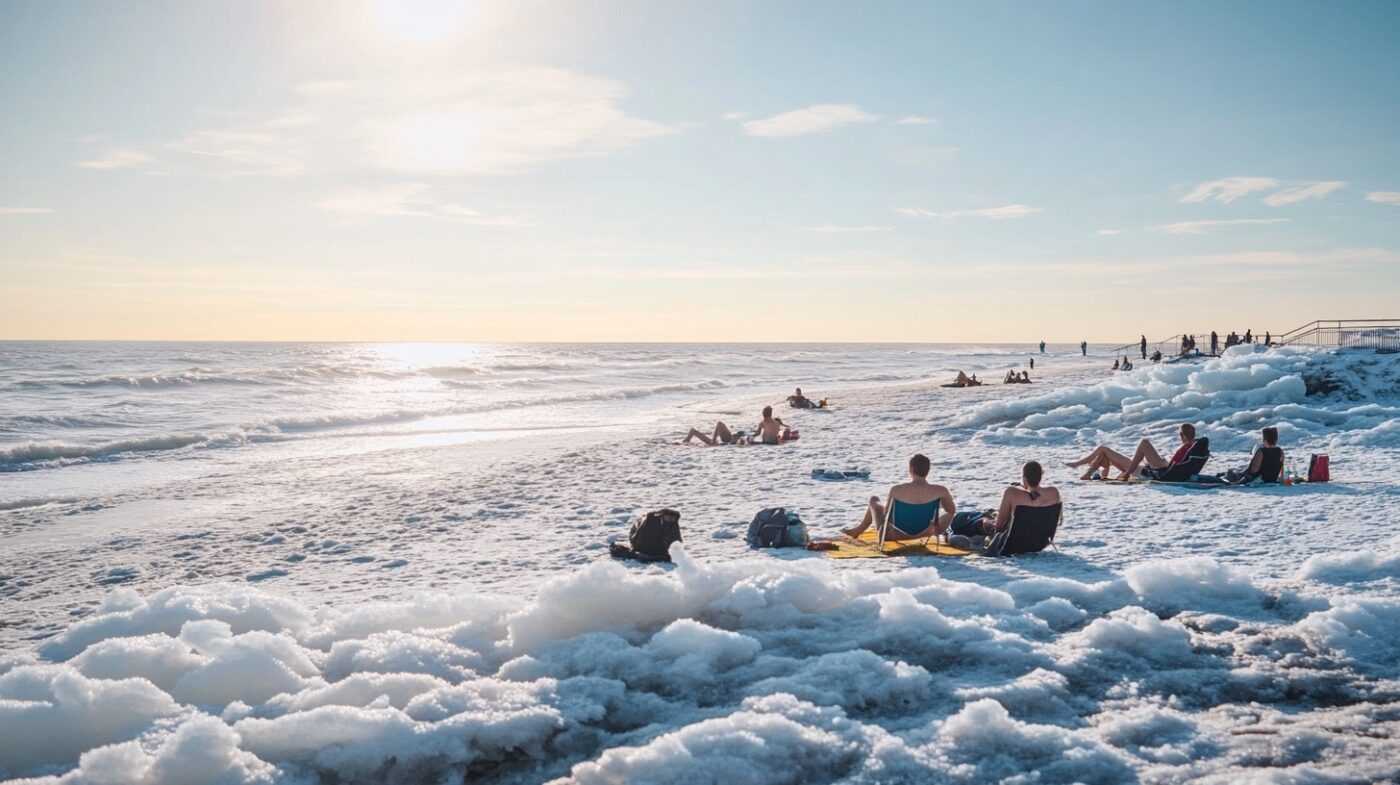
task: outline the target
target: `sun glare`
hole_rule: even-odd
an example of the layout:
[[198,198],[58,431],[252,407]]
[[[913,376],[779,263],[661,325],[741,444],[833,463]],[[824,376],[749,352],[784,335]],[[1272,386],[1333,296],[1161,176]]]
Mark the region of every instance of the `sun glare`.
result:
[[480,4],[471,0],[374,0],[372,4],[373,18],[382,32],[395,38],[417,42],[434,42],[454,37],[463,31],[480,10]]

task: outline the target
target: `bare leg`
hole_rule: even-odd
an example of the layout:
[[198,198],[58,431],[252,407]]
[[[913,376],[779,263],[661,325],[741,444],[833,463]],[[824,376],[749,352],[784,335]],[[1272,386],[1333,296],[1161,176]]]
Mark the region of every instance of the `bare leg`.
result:
[[699,439],[700,441],[708,446],[714,446],[716,442],[709,436],[701,432],[696,429],[692,428],[683,443],[690,443],[694,439]]
[[715,443],[731,444],[734,440],[733,435],[729,428],[721,421],[716,423],[713,439]]
[[885,516],[884,507],[877,496],[872,496],[869,500],[862,522],[856,527],[850,529],[842,530],[842,533],[852,538],[856,538],[870,527],[884,520]]
[[1101,477],[1106,477],[1109,469],[1115,469],[1122,473],[1127,473],[1132,460],[1127,457],[1105,446],[1097,449],[1085,473],[1080,479],[1092,479],[1094,472],[1099,472]]
[[1162,468],[1168,465],[1149,440],[1143,439],[1140,443],[1129,465],[1124,471],[1125,476],[1130,476],[1136,473],[1144,463],[1151,468]]

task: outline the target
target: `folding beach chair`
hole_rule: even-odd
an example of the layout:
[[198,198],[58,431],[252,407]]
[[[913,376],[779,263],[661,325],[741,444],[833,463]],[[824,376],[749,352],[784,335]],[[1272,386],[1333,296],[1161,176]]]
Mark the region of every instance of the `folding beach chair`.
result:
[[1053,541],[1062,517],[1062,503],[1041,507],[1018,506],[1013,509],[1012,518],[1005,531],[998,533],[989,543],[983,554],[991,556],[1009,556],[1018,554],[1039,552],[1048,546],[1054,547]]
[[914,504],[893,499],[883,520],[879,522],[878,530],[879,534],[877,548],[883,552],[888,530],[891,525],[905,533],[929,530],[929,534],[924,537],[920,545],[924,547],[933,536],[932,527],[938,516],[940,501],[936,499],[925,504]]

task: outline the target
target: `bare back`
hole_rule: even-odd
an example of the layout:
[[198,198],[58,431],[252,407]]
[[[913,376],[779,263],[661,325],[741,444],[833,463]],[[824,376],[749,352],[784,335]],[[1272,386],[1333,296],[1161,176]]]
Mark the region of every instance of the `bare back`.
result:
[[950,497],[948,490],[943,486],[926,482],[909,482],[890,487],[889,498],[912,504],[925,504],[932,501],[945,499]]

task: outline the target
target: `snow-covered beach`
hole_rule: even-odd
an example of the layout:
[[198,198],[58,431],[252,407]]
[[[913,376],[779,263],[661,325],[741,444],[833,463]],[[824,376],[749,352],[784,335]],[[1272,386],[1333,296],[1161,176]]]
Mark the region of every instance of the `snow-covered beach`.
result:
[[[1400,777],[1400,538],[1400,358],[1387,354],[1237,347],[1219,359],[1110,373],[1112,358],[1059,347],[1037,358],[1036,384],[939,388],[959,368],[992,382],[1030,356],[1024,347],[748,347],[499,349],[472,362],[419,355],[324,357],[311,347],[271,359],[232,354],[152,362],[52,371],[11,355],[0,489],[0,743],[0,776],[64,782],[756,782],[1374,782]],[[1024,460],[1040,459],[1067,502],[1057,551],[1016,559],[888,559],[837,563],[809,551],[749,551],[742,540],[748,520],[763,506],[796,507],[816,534],[854,524],[866,497],[899,481],[910,453],[925,452],[962,507],[991,506]],[[1295,465],[1316,451],[1332,456],[1331,484],[1209,490],[1082,483],[1062,464],[1102,440],[1127,450],[1143,435],[1167,445],[1178,422],[1193,422],[1213,443],[1212,472],[1244,465],[1263,425],[1276,425]],[[779,411],[803,436],[778,448],[677,446],[680,434],[719,419],[744,428],[794,386],[834,400],[831,411]],[[674,566],[641,566],[610,561],[606,546],[639,512],[664,506],[681,510],[685,542]],[[812,468],[870,467],[870,482],[816,482]],[[1327,377],[1338,390],[1308,396],[1307,379]]]

